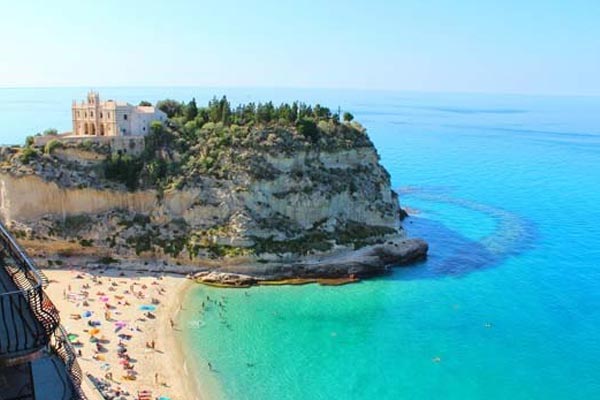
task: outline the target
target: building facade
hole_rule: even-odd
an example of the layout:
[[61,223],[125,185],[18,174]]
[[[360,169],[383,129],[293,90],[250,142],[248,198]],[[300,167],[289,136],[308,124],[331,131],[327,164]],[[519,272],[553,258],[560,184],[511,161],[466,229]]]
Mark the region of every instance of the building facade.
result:
[[74,101],[72,107],[73,130],[72,134],[76,136],[142,136],[147,134],[150,129],[150,124],[154,121],[165,122],[168,115],[152,106],[136,106],[123,102],[119,102],[112,100],[101,101],[98,92],[88,92],[87,101],[78,103]]

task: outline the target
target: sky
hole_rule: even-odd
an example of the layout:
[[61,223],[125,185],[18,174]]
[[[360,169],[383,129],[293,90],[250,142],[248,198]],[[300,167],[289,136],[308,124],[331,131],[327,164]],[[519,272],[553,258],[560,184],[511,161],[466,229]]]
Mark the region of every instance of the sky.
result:
[[312,0],[234,0],[210,1],[198,0],[140,1],[0,0],[0,87],[41,86],[178,86],[336,88],[385,90],[582,95],[600,95],[600,0]]

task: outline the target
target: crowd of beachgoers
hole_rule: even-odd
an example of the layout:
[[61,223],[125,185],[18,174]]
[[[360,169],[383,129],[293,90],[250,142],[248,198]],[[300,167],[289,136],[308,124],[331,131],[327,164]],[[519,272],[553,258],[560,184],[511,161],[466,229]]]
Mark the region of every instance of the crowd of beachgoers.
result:
[[48,291],[52,300],[60,311],[63,323],[68,333],[68,338],[78,356],[78,361],[87,379],[83,385],[84,391],[97,391],[107,399],[187,399],[186,386],[180,373],[183,363],[176,339],[180,332],[176,322],[176,314],[181,308],[181,292],[186,280],[182,277],[156,273],[123,271],[115,269],[104,268],[92,270],[70,269],[44,271],[50,280]]

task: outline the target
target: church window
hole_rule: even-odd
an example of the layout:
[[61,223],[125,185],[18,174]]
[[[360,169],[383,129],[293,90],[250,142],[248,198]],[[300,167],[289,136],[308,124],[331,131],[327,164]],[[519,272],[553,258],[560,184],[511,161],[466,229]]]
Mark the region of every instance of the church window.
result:
[[124,114],[123,118],[124,116],[124,120],[127,120],[127,114]]

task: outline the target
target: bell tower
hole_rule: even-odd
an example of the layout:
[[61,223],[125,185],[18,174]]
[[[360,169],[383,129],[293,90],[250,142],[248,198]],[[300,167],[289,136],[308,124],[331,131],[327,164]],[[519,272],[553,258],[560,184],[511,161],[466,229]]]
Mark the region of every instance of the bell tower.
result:
[[99,92],[89,91],[87,96],[88,104],[93,106],[96,107],[98,106],[100,102],[99,97]]
[[99,126],[100,102],[99,93],[94,91],[89,91],[87,97],[87,106],[88,124],[88,128],[86,134],[95,135],[99,134]]

